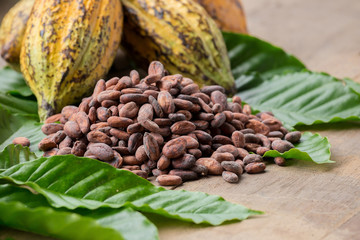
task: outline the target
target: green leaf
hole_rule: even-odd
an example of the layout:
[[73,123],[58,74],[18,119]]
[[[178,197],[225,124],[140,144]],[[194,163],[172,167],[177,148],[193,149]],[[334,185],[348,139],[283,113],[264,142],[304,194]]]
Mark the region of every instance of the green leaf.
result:
[[3,151],[8,145],[12,143],[13,139],[16,137],[27,137],[30,141],[30,150],[36,154],[37,156],[41,156],[43,154],[38,148],[38,144],[46,135],[43,134],[41,130],[41,124],[37,122],[38,119],[32,116],[27,116],[11,114],[7,111],[0,107],[0,151]]
[[107,209],[103,208],[95,210],[90,210],[82,209],[72,212],[66,209],[53,209],[43,196],[33,194],[26,189],[8,185],[0,185],[0,192],[0,224],[14,228],[48,236],[64,239],[146,239],[158,239],[157,228],[146,217],[130,208],[112,209]]
[[37,158],[35,154],[31,152],[29,148],[28,147],[24,147],[20,145],[14,145],[12,144],[8,146],[1,152],[0,153],[0,172],[2,172],[7,169],[17,164],[29,161],[34,160]]
[[247,73],[254,72],[261,73],[265,77],[271,77],[277,74],[280,74],[284,72],[294,72],[306,68],[298,59],[293,56],[288,54],[280,48],[279,48],[257,38],[252,36],[233,33],[223,32],[223,36],[226,44],[233,74],[235,79]]
[[13,94],[17,94],[26,97],[33,95],[33,94],[30,89],[25,82],[23,77],[22,74],[17,72],[9,67],[6,67],[0,70],[0,81],[1,83],[0,88],[0,92]]
[[16,113],[26,115],[30,115],[37,116],[38,109],[37,102],[35,101],[18,98],[7,93],[0,92],[0,105],[5,109],[11,112],[12,113]]
[[[322,123],[336,122],[340,122],[348,120],[360,120],[360,95],[355,92],[352,88],[331,76],[321,73],[304,72],[292,73],[276,76],[259,84],[258,75],[248,79],[249,83],[247,88],[243,90],[240,88],[238,94],[245,101],[253,108],[260,111],[270,111],[283,122],[286,127],[290,128],[299,125],[310,125]],[[249,87],[254,80],[253,87]]]
[[242,206],[227,202],[221,197],[198,192],[174,191],[169,191],[153,185],[148,181],[128,171],[117,169],[108,164],[93,159],[81,158],[70,155],[65,156],[55,156],[48,158],[41,158],[37,160],[17,165],[0,174],[0,180],[13,183],[20,185],[25,185],[46,197],[51,205],[55,207],[65,207],[71,209],[82,207],[90,209],[96,209],[102,207],[109,207],[116,208],[124,206],[128,206],[140,211],[154,213],[164,216],[185,221],[191,221],[195,223],[205,223],[217,225],[230,220],[242,220],[252,215],[261,214],[261,212],[248,209]]
[[310,132],[306,132],[302,134],[301,142],[294,144],[295,148],[289,150],[289,151],[282,153],[277,152],[279,151],[273,150],[267,151],[264,155],[264,157],[276,157],[280,156],[289,159],[297,159],[301,160],[312,161],[319,164],[328,163],[334,163],[334,161],[330,160],[330,144],[326,137],[322,137],[318,134],[313,134]]

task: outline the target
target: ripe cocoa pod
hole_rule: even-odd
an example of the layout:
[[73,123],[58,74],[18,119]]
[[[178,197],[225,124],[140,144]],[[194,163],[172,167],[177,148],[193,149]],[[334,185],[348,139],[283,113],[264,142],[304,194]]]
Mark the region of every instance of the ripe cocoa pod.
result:
[[222,35],[216,24],[202,7],[192,0],[124,0],[122,3],[124,7],[124,12],[126,17],[124,27],[124,43],[127,50],[134,52],[130,55],[140,58],[140,63],[145,63],[155,59],[161,61],[170,73],[180,73],[192,79],[200,85],[205,85],[218,84],[230,91],[234,84],[234,80],[230,70],[230,65]]
[[215,21],[221,30],[226,31],[238,33],[247,33],[247,27],[246,20],[242,4],[240,0],[197,0],[198,3],[204,7],[209,14]]
[[123,16],[120,1],[114,0],[59,1],[55,0],[35,0],[34,6],[27,23],[21,48],[20,59],[21,70],[27,83],[36,97],[39,104],[39,115],[41,120],[61,110],[64,106],[78,101],[94,86],[97,80],[107,73],[113,61],[121,39]]
[[3,18],[0,28],[0,53],[2,58],[7,62],[16,70],[20,70],[19,60],[20,58],[20,53],[22,42],[26,27],[26,24],[30,15],[31,11],[33,5],[35,0],[21,0],[12,7],[6,14]]

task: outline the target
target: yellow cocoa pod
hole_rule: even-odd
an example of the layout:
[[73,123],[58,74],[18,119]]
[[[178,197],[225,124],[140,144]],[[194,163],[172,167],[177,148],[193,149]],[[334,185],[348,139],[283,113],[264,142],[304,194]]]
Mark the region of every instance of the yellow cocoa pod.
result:
[[200,85],[206,85],[217,84],[221,85],[230,91],[235,83],[231,73],[229,60],[225,44],[221,33],[213,19],[209,16],[203,7],[191,0],[122,0],[125,18],[123,43],[135,58],[141,59],[140,63],[145,64],[154,60],[162,62],[167,70],[171,73],[181,73],[182,75],[190,78]]
[[30,15],[34,0],[21,0],[12,7],[3,18],[0,28],[0,53],[2,58],[12,66],[15,70],[20,70],[19,63],[21,44],[25,30],[27,21]]
[[38,100],[38,111],[41,120],[60,111],[64,106],[75,103],[79,100],[93,88],[97,80],[101,78],[108,72],[120,43],[123,20],[122,10],[119,0],[84,0],[80,1],[74,0],[63,1],[53,0],[35,0],[34,6],[28,21],[22,44],[20,59],[21,70],[28,84]]
[[246,20],[244,12],[242,5],[241,0],[196,0],[199,4],[203,6],[218,25],[222,30],[227,31],[239,33],[248,33],[247,28]]

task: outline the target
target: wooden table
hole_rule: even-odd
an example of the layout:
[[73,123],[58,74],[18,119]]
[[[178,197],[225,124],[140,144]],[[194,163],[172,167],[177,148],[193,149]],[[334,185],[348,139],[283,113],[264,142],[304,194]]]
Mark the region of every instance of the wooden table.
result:
[[[174,221],[158,222],[160,239],[197,239],[328,239],[360,239],[360,124],[349,123],[329,126],[319,126],[310,130],[329,138],[331,144],[332,158],[337,163],[322,165],[300,161],[292,161],[291,166],[283,167],[269,165],[265,173],[256,175],[243,175],[239,184],[227,184],[219,177],[212,177],[198,181],[186,183],[179,188],[194,191],[201,191],[222,196],[228,200],[255,209],[265,211],[266,215],[254,217],[246,221],[215,227],[201,227]],[[360,0],[329,1],[325,0],[243,0],[250,33],[281,47],[298,57],[313,71],[323,71],[340,78],[349,77],[360,83]],[[0,240],[10,235],[18,239],[40,239],[35,235],[31,235],[13,230],[0,231]]]

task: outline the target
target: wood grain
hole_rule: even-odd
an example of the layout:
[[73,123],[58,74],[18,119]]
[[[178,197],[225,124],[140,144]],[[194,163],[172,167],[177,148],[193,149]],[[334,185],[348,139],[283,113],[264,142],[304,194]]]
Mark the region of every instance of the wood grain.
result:
[[[160,239],[209,239],[326,239],[330,240],[341,239],[360,239],[360,126],[357,122],[347,124],[334,124],[330,126],[319,126],[310,130],[329,138],[331,144],[332,158],[337,163],[323,165],[293,160],[290,166],[280,167],[270,164],[265,173],[257,175],[243,175],[239,184],[227,184],[219,177],[211,177],[198,181],[186,183],[178,189],[201,191],[222,196],[227,200],[266,212],[264,216],[254,217],[246,221],[215,227],[207,227],[160,219],[153,216],[148,216],[158,224]],[[243,0],[250,33],[283,48],[303,61],[310,70],[327,72],[339,78],[348,77],[360,82],[360,14],[360,1],[356,0],[331,1],[325,0]],[[0,239],[11,236],[17,239],[37,239],[28,237],[21,232],[0,230]]]

